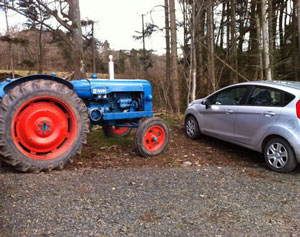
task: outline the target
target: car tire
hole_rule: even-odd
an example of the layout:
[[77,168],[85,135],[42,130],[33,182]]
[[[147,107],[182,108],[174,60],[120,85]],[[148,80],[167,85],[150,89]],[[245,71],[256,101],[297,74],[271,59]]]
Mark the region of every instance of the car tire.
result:
[[291,171],[295,169],[297,165],[297,161],[294,152],[292,148],[287,141],[281,138],[274,138],[267,142],[267,143],[264,149],[264,154],[265,160],[269,168],[277,172],[284,173],[290,172]]
[[185,130],[186,134],[189,138],[194,140],[195,139],[199,138],[201,134],[200,131],[198,123],[194,116],[188,116],[185,120]]

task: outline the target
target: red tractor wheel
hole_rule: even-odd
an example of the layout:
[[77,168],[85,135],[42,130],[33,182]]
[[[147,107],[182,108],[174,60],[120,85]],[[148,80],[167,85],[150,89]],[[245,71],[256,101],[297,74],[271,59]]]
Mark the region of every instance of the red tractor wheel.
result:
[[103,129],[104,134],[108,137],[124,137],[129,135],[132,129],[131,127],[126,127],[110,126],[104,126]]
[[157,155],[161,153],[166,149],[169,142],[169,139],[170,135],[169,130],[167,126],[161,119],[155,118],[150,118],[141,123],[142,124],[138,127],[135,139],[135,147],[139,154],[145,157],[153,156]]
[[86,143],[89,121],[85,105],[77,95],[65,85],[53,81],[43,80],[35,80],[26,82],[12,89],[3,99],[0,109],[0,153],[3,157],[4,161],[14,166],[18,170],[26,172],[38,172],[42,170],[51,170],[55,168],[62,168],[75,154],[80,152],[82,143]]

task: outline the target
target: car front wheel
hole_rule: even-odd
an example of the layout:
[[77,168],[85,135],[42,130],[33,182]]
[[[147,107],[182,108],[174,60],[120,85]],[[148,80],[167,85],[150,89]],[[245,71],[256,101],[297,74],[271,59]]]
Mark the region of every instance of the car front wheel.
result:
[[200,134],[200,132],[197,120],[192,116],[188,116],[185,121],[185,128],[186,134],[189,138],[194,139],[195,139],[199,138]]
[[292,148],[284,139],[280,138],[274,138],[269,141],[265,147],[264,152],[264,154],[265,160],[269,168],[275,171],[283,173],[289,172],[295,169],[297,165],[296,157]]

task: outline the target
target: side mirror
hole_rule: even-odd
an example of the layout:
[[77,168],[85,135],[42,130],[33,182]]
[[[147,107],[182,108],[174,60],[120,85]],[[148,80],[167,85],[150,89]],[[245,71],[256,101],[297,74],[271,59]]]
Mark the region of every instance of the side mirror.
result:
[[202,100],[202,104],[206,106],[204,107],[207,109],[211,108],[211,102],[207,99],[206,98],[203,102]]

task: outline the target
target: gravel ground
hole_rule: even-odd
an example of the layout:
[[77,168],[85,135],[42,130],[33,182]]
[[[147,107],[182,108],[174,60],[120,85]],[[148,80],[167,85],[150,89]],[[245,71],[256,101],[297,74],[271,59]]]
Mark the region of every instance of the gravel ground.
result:
[[1,236],[177,236],[197,236],[201,235],[218,236],[280,236],[284,235],[293,236],[300,236],[300,173],[299,169],[289,174],[280,174],[267,170],[262,167],[224,167],[210,166],[209,167],[163,168],[90,169],[66,170],[37,174],[25,174],[17,173],[6,167],[0,168],[0,224]]

